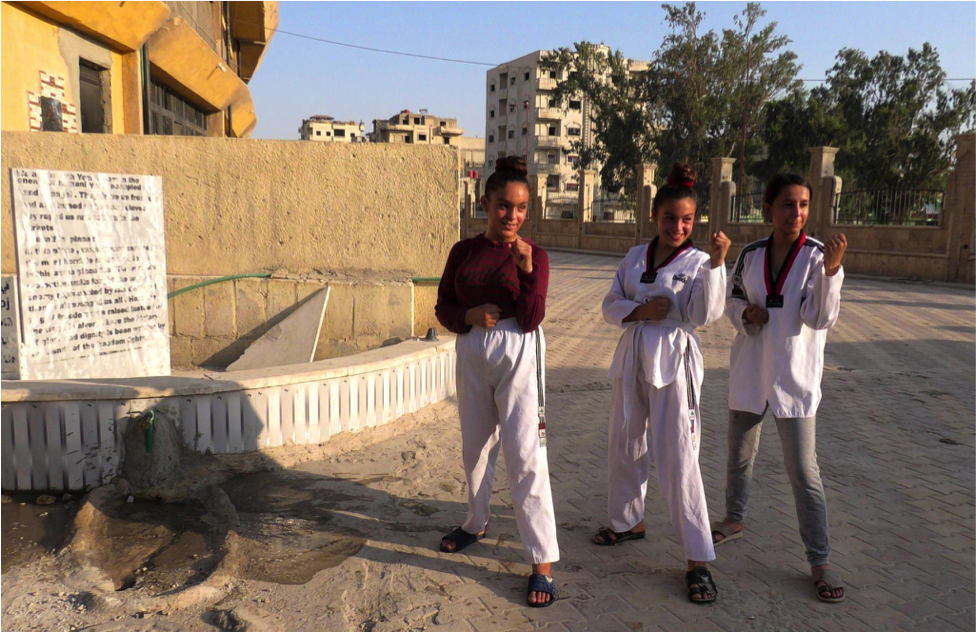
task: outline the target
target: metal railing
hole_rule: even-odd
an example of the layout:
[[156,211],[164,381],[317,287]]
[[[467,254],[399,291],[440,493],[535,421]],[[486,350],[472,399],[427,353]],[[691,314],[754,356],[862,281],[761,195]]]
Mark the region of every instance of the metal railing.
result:
[[730,214],[728,220],[731,223],[750,223],[755,224],[762,223],[766,223],[763,211],[763,189],[755,185],[752,189],[747,189],[745,193],[734,195],[731,199],[731,203]]
[[636,216],[636,196],[629,193],[609,193],[600,188],[594,195],[592,214],[593,221],[597,222],[618,223],[634,223]]
[[698,197],[698,202],[696,212],[696,223],[703,224],[707,224],[709,220],[710,200],[710,189],[708,180],[703,182],[696,182],[695,186],[695,190]]
[[577,219],[578,215],[579,199],[578,193],[556,193],[548,192],[546,199],[546,204],[543,215],[543,219]]
[[931,189],[902,189],[893,188],[847,191],[842,191],[834,196],[832,203],[832,219],[834,224],[843,225],[929,226],[939,226],[941,221],[944,201],[944,191]]

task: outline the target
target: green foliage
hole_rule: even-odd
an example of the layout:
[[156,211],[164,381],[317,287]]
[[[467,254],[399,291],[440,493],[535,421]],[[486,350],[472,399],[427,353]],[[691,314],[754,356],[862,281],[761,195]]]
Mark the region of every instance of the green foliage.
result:
[[646,69],[633,70],[620,52],[584,41],[545,56],[541,67],[564,75],[553,95],[565,108],[569,99],[582,99],[591,122],[592,137],[573,140],[571,151],[580,156],[580,168],[600,167],[604,188],[615,190],[628,181],[631,168],[642,162],[657,162],[662,177],[674,161],[687,162],[699,172],[700,180],[707,178],[711,157],[746,157],[745,168],[750,177],[764,179],[785,170],[805,172],[810,164],[807,148],[825,145],[838,147],[837,168],[849,187],[876,188],[897,185],[919,188],[941,188],[953,155],[953,135],[976,128],[976,84],[951,90],[934,48],[928,44],[901,57],[882,52],[872,58],[850,47],[840,51],[824,85],[807,91],[796,78],[800,68],[787,36],[777,33],[776,22],[762,23],[765,13],[758,3],[749,3],[729,29],[701,31],[705,15],[692,1],[682,5],[662,5],[669,31]]
[[804,170],[807,162],[806,147],[826,145],[839,147],[836,163],[837,172],[845,179],[845,188],[942,188],[953,158],[955,134],[973,130],[976,120],[976,84],[956,89],[949,88],[936,50],[927,42],[920,50],[910,49],[904,57],[882,51],[870,60],[862,51],[847,48],[840,51],[824,85],[809,91],[796,90],[785,99],[767,106],[761,134],[768,151],[768,157],[756,165],[756,175],[765,178],[784,169]]

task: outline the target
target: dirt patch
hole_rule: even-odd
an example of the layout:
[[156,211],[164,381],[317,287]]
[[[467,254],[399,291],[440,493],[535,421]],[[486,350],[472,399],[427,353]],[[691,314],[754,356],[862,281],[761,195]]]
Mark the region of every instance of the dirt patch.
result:
[[75,510],[75,503],[59,501],[48,505],[36,505],[34,496],[17,496],[0,505],[0,533],[2,537],[2,555],[0,555],[0,570],[5,573],[14,568],[28,564],[46,555],[51,555],[61,547],[70,529]]

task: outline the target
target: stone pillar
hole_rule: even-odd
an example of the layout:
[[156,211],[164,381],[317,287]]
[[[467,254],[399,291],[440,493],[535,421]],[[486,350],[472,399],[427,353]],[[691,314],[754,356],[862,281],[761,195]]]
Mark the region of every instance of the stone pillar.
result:
[[530,205],[529,216],[526,223],[529,231],[523,231],[528,234],[529,238],[535,240],[536,234],[540,231],[541,223],[545,212],[547,196],[546,175],[532,174],[528,176],[529,185]]
[[807,178],[813,189],[810,204],[810,210],[806,230],[809,235],[823,239],[826,234],[831,220],[829,209],[832,205],[832,199],[826,199],[825,189],[830,188],[829,183],[825,183],[825,179],[834,177],[834,161],[838,148],[822,146],[818,147],[808,148],[811,158],[810,168]]
[[722,183],[732,182],[734,158],[719,158],[711,159],[711,178],[709,192],[709,233],[714,233],[723,230],[730,217],[731,198],[727,206],[724,201]]
[[650,215],[653,199],[656,194],[656,187],[653,183],[657,165],[652,163],[644,163],[635,168],[636,214],[635,220],[636,228],[636,243],[638,244],[648,238],[650,234],[652,221]]
[[579,235],[579,240],[578,247],[582,247],[582,237],[584,233],[584,227],[586,222],[592,222],[593,198],[595,192],[597,172],[594,170],[582,170],[579,185],[578,219]]
[[948,177],[943,207],[942,221],[947,230],[947,250],[948,262],[947,281],[973,282],[975,276],[973,256],[976,251],[976,214],[973,209],[976,198],[976,134],[964,134],[955,136],[956,148],[956,166]]

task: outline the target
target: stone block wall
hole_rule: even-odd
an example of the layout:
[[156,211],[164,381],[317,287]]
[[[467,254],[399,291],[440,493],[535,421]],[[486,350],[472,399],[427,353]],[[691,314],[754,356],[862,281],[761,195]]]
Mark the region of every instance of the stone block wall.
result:
[[[208,285],[177,295],[168,301],[172,364],[175,368],[204,367],[223,368],[237,359],[249,345],[293,312],[297,306],[318,290],[330,286],[331,292],[314,359],[319,360],[357,353],[409,338],[413,335],[413,285],[408,282],[372,282],[348,280],[269,278],[245,278]],[[209,277],[188,277],[170,276],[168,282],[170,292],[206,281]]]

